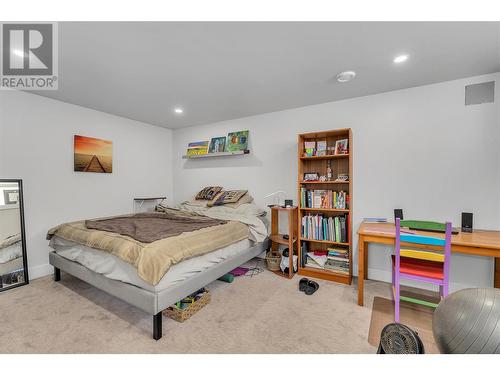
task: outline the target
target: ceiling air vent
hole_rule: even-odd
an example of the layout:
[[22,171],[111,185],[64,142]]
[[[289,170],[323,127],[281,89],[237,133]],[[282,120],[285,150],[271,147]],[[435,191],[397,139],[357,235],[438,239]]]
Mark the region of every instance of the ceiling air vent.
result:
[[465,86],[465,105],[472,105],[488,103],[493,103],[494,99],[495,81],[490,81],[492,82],[487,82]]

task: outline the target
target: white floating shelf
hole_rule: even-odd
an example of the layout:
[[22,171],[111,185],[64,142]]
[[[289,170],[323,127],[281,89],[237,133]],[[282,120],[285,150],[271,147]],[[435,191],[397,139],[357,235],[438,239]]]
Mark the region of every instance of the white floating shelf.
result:
[[214,157],[229,156],[242,155],[249,154],[251,150],[241,150],[243,151],[225,152],[210,153],[198,155],[183,155],[182,158],[185,159],[209,158]]

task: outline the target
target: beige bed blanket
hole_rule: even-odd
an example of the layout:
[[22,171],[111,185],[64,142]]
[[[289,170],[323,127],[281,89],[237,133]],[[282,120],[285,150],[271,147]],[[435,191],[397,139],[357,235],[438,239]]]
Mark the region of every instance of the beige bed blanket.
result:
[[[47,236],[47,240],[55,235],[66,240],[111,253],[137,268],[139,277],[152,285],[156,285],[172,265],[187,259],[205,254],[249,237],[249,230],[247,225],[237,221],[231,221],[227,223],[180,234],[176,236],[166,238],[149,243],[143,243],[132,238],[115,233],[96,230],[86,228],[84,220],[70,223],[63,224],[49,230]],[[194,215],[187,213],[181,213],[185,215]]]

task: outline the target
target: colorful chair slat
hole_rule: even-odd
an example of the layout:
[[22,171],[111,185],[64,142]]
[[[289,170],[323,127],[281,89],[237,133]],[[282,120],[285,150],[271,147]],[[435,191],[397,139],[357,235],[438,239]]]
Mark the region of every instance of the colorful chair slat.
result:
[[411,249],[401,249],[400,251],[400,255],[401,257],[427,260],[438,262],[444,262],[444,253],[440,253],[428,251],[423,251]]
[[[400,219],[396,219],[395,253],[392,257],[392,278],[395,306],[395,321],[399,323],[400,313],[400,300],[436,307],[435,303],[407,297],[401,296],[400,291],[400,283],[401,279],[405,279],[434,284],[439,286],[440,295],[442,299],[448,295],[449,283],[449,271],[451,255],[451,235],[452,229],[450,221],[443,225],[445,229],[445,238],[408,234],[401,234],[401,223]],[[423,246],[432,246],[432,249],[417,250],[401,248],[401,243]],[[436,247],[443,251],[442,254],[436,252]],[[411,222],[419,224],[416,220]]]

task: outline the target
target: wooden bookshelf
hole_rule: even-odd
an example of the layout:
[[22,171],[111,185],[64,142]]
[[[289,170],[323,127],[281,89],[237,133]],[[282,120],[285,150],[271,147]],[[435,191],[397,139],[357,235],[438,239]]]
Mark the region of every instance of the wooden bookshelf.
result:
[[[290,279],[294,277],[293,257],[297,252],[297,242],[298,238],[297,225],[297,207],[287,207],[273,206],[271,209],[271,234],[269,238],[271,243],[271,249],[274,251],[278,251],[280,245],[287,246],[289,250],[289,262],[288,273],[285,273],[280,270],[276,271],[271,271],[278,275]],[[288,217],[288,239],[283,238],[285,234],[279,233],[279,212],[285,212]]]
[[[342,129],[301,134],[298,135],[298,201],[299,205],[298,212],[298,229],[297,248],[299,253],[298,266],[298,274],[303,276],[322,279],[351,285],[352,279],[352,209],[353,205],[352,184],[353,177],[352,168],[352,156],[353,152],[352,133],[351,129]],[[338,242],[303,238],[302,229],[302,219],[305,215],[320,213],[325,217],[336,216],[348,214],[347,227],[347,242]],[[304,243],[308,244],[309,250],[325,250],[330,247],[336,247],[348,249],[349,257],[349,269],[348,273],[326,269],[302,265],[302,248]],[[303,187],[313,190],[322,190],[343,191],[349,194],[349,205],[346,209],[324,208],[308,208],[300,206],[301,202],[301,191]],[[348,138],[348,149],[349,153],[337,155],[328,154],[317,156],[306,156],[304,146],[305,141],[327,141],[327,147],[335,146],[335,141]],[[317,173],[325,176],[329,162],[333,172],[331,181],[304,181],[304,173]],[[346,174],[350,177],[348,181],[335,181],[339,174]]]

